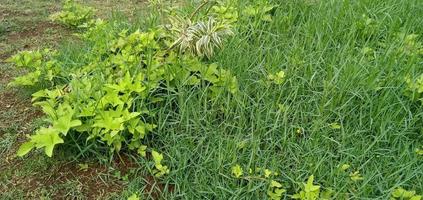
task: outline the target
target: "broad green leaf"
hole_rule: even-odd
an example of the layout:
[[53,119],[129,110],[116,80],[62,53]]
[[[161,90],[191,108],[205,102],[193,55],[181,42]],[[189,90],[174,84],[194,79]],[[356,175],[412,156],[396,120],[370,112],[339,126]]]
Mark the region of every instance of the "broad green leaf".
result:
[[32,86],[39,81],[39,78],[41,74],[41,71],[38,70],[33,72],[28,73],[25,75],[18,77],[15,78],[12,82],[7,85],[12,86]]
[[145,134],[146,134],[146,130],[145,125],[138,125],[135,129],[138,134],[139,132],[139,137],[140,139],[144,138]]
[[32,102],[34,102],[42,98],[54,99],[60,96],[62,92],[61,89],[56,89],[48,90],[50,89],[45,89],[36,92],[32,94]]
[[100,117],[97,117],[94,122],[93,127],[97,127],[104,128],[108,130],[122,130],[124,129],[123,124],[124,120],[121,118],[113,118],[112,116],[105,114]]
[[219,81],[219,77],[217,75],[218,71],[217,69],[217,65],[215,64],[211,64],[207,69],[202,75],[204,79],[212,83],[215,83]]
[[53,106],[50,102],[46,101],[41,101],[43,102],[37,102],[32,105],[35,105],[40,106],[45,114],[46,114],[51,118],[50,120],[56,119],[57,118],[56,113],[56,109],[55,111],[54,104]]
[[21,157],[25,155],[31,151],[35,146],[36,145],[32,142],[26,142],[22,144],[19,148],[17,152],[17,156]]
[[62,116],[58,118],[58,119],[53,122],[53,127],[60,132],[66,136],[70,128],[82,125],[82,122],[79,120],[72,120],[72,116],[68,114],[69,115]]
[[37,131],[35,135],[31,136],[31,142],[33,142],[37,148],[45,148],[45,152],[47,156],[51,157],[53,152],[54,146],[57,144],[64,143],[63,139],[59,136],[59,131],[56,130],[52,128],[46,128],[42,127]]
[[133,134],[135,134],[135,130],[137,126],[140,121],[140,119],[139,118],[135,118],[130,120],[127,122],[127,127],[129,132]]

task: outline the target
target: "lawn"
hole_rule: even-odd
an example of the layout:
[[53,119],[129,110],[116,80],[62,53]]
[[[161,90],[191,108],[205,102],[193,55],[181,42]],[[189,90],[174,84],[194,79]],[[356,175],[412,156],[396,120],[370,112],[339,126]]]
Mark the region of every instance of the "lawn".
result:
[[88,0],[64,3],[60,1],[38,0],[11,1],[5,0],[0,3],[0,193],[0,199],[286,199],[420,199],[423,192],[423,30],[423,1],[369,0],[244,0],[210,1],[196,0],[160,1],[122,0],[110,1]]

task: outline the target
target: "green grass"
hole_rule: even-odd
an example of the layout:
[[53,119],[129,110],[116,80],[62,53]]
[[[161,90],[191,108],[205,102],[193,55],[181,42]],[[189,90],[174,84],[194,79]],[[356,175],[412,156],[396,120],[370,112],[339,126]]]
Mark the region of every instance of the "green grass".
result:
[[[272,23],[266,24],[249,24],[250,29],[241,30],[213,60],[230,70],[238,77],[243,95],[238,100],[231,97],[221,97],[222,106],[204,106],[207,99],[201,98],[201,92],[181,91],[169,100],[178,99],[179,113],[173,112],[170,104],[159,111],[160,120],[158,134],[154,139],[160,141],[161,151],[166,152],[172,171],[168,178],[169,183],[177,184],[175,194],[193,198],[263,198],[266,186],[262,183],[234,180],[230,175],[230,167],[237,163],[246,168],[265,167],[281,172],[281,180],[292,191],[311,174],[315,175],[318,182],[326,187],[332,187],[337,192],[335,198],[387,198],[393,188],[401,186],[422,191],[422,173],[421,158],[414,153],[414,149],[421,145],[420,106],[402,95],[404,88],[404,77],[408,75],[415,76],[421,73],[421,59],[397,55],[396,50],[402,46],[396,35],[401,32],[422,34],[422,29],[418,25],[422,18],[411,14],[422,10],[422,2],[412,1],[400,5],[393,1],[375,2],[368,1],[342,2],[333,1],[316,3],[298,2],[285,2],[281,4]],[[266,78],[267,72],[275,72],[281,70],[287,70],[288,81],[281,87],[267,88],[259,82]],[[338,166],[349,162],[354,170],[360,170],[365,180],[355,183],[346,175],[338,172]],[[376,50],[372,59],[363,54],[362,50],[365,46]],[[367,19],[364,14],[374,20],[376,25],[360,27]],[[332,130],[328,125],[334,122],[342,124],[341,130]],[[288,109],[282,113],[278,113],[277,104],[283,104]],[[295,131],[300,128],[304,130],[304,135],[298,137]],[[217,113],[226,113],[222,118],[216,119]]]
[[[190,197],[200,199],[216,197],[220,199],[262,199],[266,188],[258,183],[234,180],[230,175],[230,167],[237,163],[246,168],[265,167],[281,172],[281,180],[291,191],[313,173],[318,182],[325,187],[331,187],[337,192],[335,199],[352,198],[387,198],[393,188],[401,186],[423,192],[423,176],[422,158],[414,154],[414,149],[422,145],[421,106],[403,96],[404,77],[410,75],[414,77],[422,72],[422,57],[414,58],[396,55],[395,51],[401,44],[395,35],[400,32],[422,34],[421,16],[411,14],[422,12],[423,6],[422,1],[410,1],[399,3],[395,1],[323,1],[314,3],[305,1],[281,1],[272,23],[254,24],[243,24],[243,30],[227,42],[223,50],[212,60],[231,70],[236,75],[240,83],[242,96],[239,100],[231,97],[221,97],[222,107],[206,107],[200,95],[185,90],[178,93],[180,113],[171,113],[167,107],[162,108],[157,140],[162,142],[162,151],[167,153],[172,171],[168,181],[177,185],[177,193]],[[274,72],[286,69],[288,80],[283,86],[267,88],[259,82],[266,78],[266,72]],[[350,163],[355,170],[360,170],[365,180],[354,183],[337,169],[342,163]],[[364,14],[373,19],[376,27],[367,26],[362,29],[357,24],[365,21]],[[371,60],[360,51],[366,47],[374,48],[375,52]],[[334,122],[341,123],[342,129],[332,130],[327,126]],[[282,113],[277,113],[277,104],[283,104],[288,109]],[[304,129],[304,135],[298,137],[295,132],[299,128]],[[216,121],[215,114],[222,112],[226,114]],[[246,143],[242,149],[238,147],[240,143]]]
[[[237,29],[236,34],[225,42],[224,47],[210,62],[216,62],[237,77],[240,87],[240,96],[220,96],[214,105],[201,89],[179,88],[177,93],[166,96],[165,106],[159,108],[156,115],[158,127],[149,139],[149,143],[165,155],[164,161],[172,170],[161,182],[175,186],[173,193],[164,193],[164,199],[265,199],[268,183],[264,181],[233,178],[230,168],[238,163],[247,172],[249,168],[268,168],[281,174],[276,179],[281,182],[291,195],[297,192],[304,181],[313,173],[318,184],[325,188],[331,188],[335,191],[334,199],[388,199],[393,189],[401,187],[423,193],[423,158],[413,151],[423,145],[423,111],[420,103],[411,101],[404,93],[406,76],[416,77],[423,73],[423,57],[419,55],[407,55],[402,52],[403,40],[398,34],[419,34],[418,42],[423,43],[423,15],[423,2],[419,0],[399,1],[392,0],[376,1],[366,0],[348,1],[289,0],[285,1],[270,1],[279,6],[270,22],[263,23],[252,20],[243,20]],[[148,171],[142,167],[145,161],[139,157],[140,168],[126,181],[126,189],[119,195],[110,197],[118,199],[127,197],[136,192],[141,193],[147,187],[144,178]],[[82,43],[66,42],[58,49],[66,53],[62,59],[68,61],[69,66],[77,66],[85,64],[82,56],[90,51]],[[147,21],[140,17],[128,22],[123,14],[113,14],[111,19],[120,22],[119,28],[140,29],[146,30],[157,24],[159,20]],[[286,72],[285,84],[268,86],[263,83],[269,73],[274,73],[282,70]],[[0,151],[7,151],[15,137],[7,136],[0,141]],[[44,166],[37,166],[42,159],[36,157],[35,165],[24,165],[22,175],[33,169],[43,170]],[[359,170],[364,180],[355,182],[350,179],[349,174]],[[68,182],[54,189],[78,187],[78,183]],[[349,172],[340,172],[338,167],[343,164],[351,164]],[[71,196],[79,197],[83,194],[78,190],[67,190]],[[331,129],[330,123],[340,123],[341,129]],[[362,52],[366,47],[374,50],[369,55]],[[286,109],[280,112],[278,104],[283,105]],[[199,2],[190,2],[194,7]],[[145,10],[138,14],[144,16]],[[247,0],[241,4],[250,4]]]

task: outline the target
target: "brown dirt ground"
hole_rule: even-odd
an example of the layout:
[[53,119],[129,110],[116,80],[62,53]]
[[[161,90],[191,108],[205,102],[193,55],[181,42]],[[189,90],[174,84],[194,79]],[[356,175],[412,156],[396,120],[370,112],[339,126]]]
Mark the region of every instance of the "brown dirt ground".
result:
[[[0,193],[11,187],[21,189],[27,198],[35,198],[39,197],[40,188],[49,189],[53,186],[57,186],[64,185],[68,183],[77,183],[74,189],[78,191],[87,199],[105,199],[112,193],[119,194],[125,187],[125,181],[119,180],[118,177],[111,175],[113,171],[119,171],[123,177],[124,176],[131,173],[131,171],[141,167],[128,156],[122,156],[119,158],[115,158],[110,167],[96,163],[87,163],[88,168],[84,169],[74,162],[69,162],[51,166],[43,171],[33,172],[33,174],[25,177],[25,178],[14,176],[3,189],[0,186]],[[142,177],[145,183],[144,195],[153,199],[162,199],[162,192],[170,193],[174,192],[174,185],[166,185],[162,183],[153,176],[149,175]],[[49,190],[50,194],[53,199],[69,199],[69,191],[65,190]],[[15,173],[18,171],[22,161],[16,161],[12,164],[17,168],[11,173]]]

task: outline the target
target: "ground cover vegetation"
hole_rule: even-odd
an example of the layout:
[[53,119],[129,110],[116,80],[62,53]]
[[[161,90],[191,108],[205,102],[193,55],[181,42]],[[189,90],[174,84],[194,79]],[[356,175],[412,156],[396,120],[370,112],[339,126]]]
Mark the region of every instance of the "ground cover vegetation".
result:
[[[413,0],[400,3],[394,0],[376,1],[315,1],[311,0],[291,1],[266,0],[244,1],[233,0],[219,1],[171,1],[151,0],[144,4],[147,8],[139,15],[128,17],[117,11],[107,18],[96,16],[97,10],[78,2],[67,0],[59,11],[48,18],[72,32],[72,42],[64,43],[56,48],[23,50],[5,60],[23,73],[9,82],[7,87],[31,93],[31,103],[42,112],[41,121],[34,125],[34,131],[15,144],[16,160],[44,159],[41,166],[53,166],[58,157],[78,164],[79,172],[102,167],[96,163],[109,165],[125,156],[137,165],[128,172],[112,169],[113,177],[126,184],[123,191],[105,196],[118,199],[180,199],[406,199],[419,200],[423,191],[423,115],[422,109],[423,93],[423,16],[414,13],[423,13],[423,1]],[[74,189],[75,198],[88,198]],[[16,193],[5,193],[5,198],[13,198]]]

